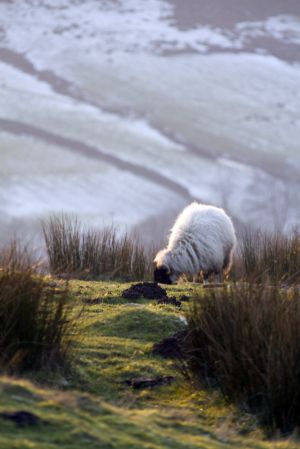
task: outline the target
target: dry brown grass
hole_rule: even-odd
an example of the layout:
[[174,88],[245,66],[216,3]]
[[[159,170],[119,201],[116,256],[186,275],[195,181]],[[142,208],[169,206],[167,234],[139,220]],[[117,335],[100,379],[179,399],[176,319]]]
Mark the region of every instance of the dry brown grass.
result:
[[267,280],[272,283],[278,283],[290,285],[296,284],[300,284],[300,236],[299,232],[295,231],[287,235],[276,233],[275,234],[261,231],[256,231],[246,230],[242,235],[240,241],[231,275],[231,279],[236,280],[242,279],[249,282],[255,282],[259,283]]
[[89,229],[84,228],[77,218],[65,216],[51,218],[43,224],[43,229],[51,273],[59,275],[63,274],[71,277],[91,279],[143,280],[152,278],[152,262],[155,252],[145,248],[138,238],[127,233],[120,234],[114,226],[108,227],[101,230]]
[[13,240],[5,246],[0,249],[0,270],[21,271],[26,271],[28,270],[36,272],[40,271],[42,268],[42,262],[33,251],[29,244],[23,244],[18,240]]
[[0,333],[0,369],[10,373],[47,369],[66,368],[70,360],[72,339],[76,326],[76,320],[72,312],[73,307],[67,284],[57,288],[46,281],[43,276],[37,273],[37,264],[31,265],[34,259],[27,248],[23,250],[14,242],[0,253],[0,320],[1,324]]

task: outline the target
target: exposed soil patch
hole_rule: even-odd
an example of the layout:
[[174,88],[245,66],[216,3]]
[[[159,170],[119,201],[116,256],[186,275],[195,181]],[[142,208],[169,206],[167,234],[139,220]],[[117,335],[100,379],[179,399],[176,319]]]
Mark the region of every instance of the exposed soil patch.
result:
[[[172,305],[176,307],[181,307],[181,301],[177,300],[175,296],[169,297],[166,290],[155,283],[149,282],[145,282],[143,283],[135,284],[130,287],[122,292],[122,297],[128,299],[136,299],[140,298],[151,299],[156,299],[158,304]],[[184,300],[186,298],[184,294]]]
[[180,0],[167,0],[174,8],[174,20],[175,24],[179,29],[184,30],[192,29],[200,25],[204,25],[209,24],[215,27],[233,29],[236,23],[246,21],[255,21],[264,20],[271,16],[286,14],[298,15],[300,11],[299,0],[270,0],[262,2],[261,0],[216,0],[213,2],[209,0],[186,0],[183,2]]
[[46,422],[41,420],[38,416],[30,412],[20,410],[22,411],[10,412],[4,412],[0,413],[0,417],[4,419],[12,421],[19,427],[23,427],[39,425],[39,424],[43,423],[45,424]]
[[162,298],[157,301],[158,304],[167,304],[174,305],[176,307],[181,307],[181,302],[176,299],[174,296],[170,297],[167,296]]
[[177,379],[173,376],[158,376],[154,378],[139,378],[128,380],[127,379],[124,383],[129,386],[130,386],[134,389],[142,389],[151,388],[159,386],[164,386],[169,385]]
[[166,290],[159,286],[158,284],[149,282],[145,282],[141,283],[135,284],[130,287],[122,292],[122,297],[128,299],[135,299],[139,298],[152,299],[158,299],[167,298],[167,294]]
[[165,358],[181,358],[179,359],[185,358],[184,343],[187,336],[187,332],[185,329],[184,331],[180,331],[171,336],[166,338],[159,342],[154,344],[153,347],[152,352],[154,355],[158,355]]

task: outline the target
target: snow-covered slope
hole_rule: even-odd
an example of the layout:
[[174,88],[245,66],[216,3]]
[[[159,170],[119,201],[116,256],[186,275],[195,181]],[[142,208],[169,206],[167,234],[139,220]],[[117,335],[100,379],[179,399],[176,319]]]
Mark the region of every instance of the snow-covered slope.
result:
[[[0,4],[0,230],[62,210],[78,214],[86,221],[99,225],[113,221],[130,227],[176,211],[194,198],[224,206],[241,222],[288,229],[299,223],[300,179],[300,9],[282,1],[281,9],[270,7],[269,15],[252,15],[248,21],[243,15],[231,25],[216,26],[216,17],[207,13],[209,1],[201,0],[198,10],[192,0],[187,1],[186,8],[191,7],[191,24],[183,26],[179,19],[188,17],[187,11],[181,12],[178,1],[154,0],[143,2],[136,0],[111,0],[78,2],[74,0],[17,0]],[[209,16],[203,23],[202,10]]]

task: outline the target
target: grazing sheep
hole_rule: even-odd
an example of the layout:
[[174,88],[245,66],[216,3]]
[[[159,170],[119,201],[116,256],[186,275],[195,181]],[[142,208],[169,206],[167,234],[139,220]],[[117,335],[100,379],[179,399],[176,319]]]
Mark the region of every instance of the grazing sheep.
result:
[[166,248],[158,252],[154,260],[155,266],[154,277],[154,281],[166,284],[171,284],[175,282],[181,274],[187,274],[192,275],[194,279],[202,271],[205,284],[213,273],[221,282],[223,273],[228,273],[231,267],[232,261],[232,256],[236,241],[235,231],[231,220],[224,210],[210,205],[205,205],[194,202],[183,210],[177,219],[171,231],[169,242]]

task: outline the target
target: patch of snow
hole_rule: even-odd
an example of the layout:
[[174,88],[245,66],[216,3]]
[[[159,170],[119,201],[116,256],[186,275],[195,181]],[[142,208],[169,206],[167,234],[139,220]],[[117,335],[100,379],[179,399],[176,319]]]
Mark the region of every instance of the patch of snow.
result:
[[[121,226],[132,226],[155,213],[162,213],[169,204],[177,200],[177,196],[171,192],[131,173],[114,168],[104,162],[92,160],[38,140],[26,137],[16,137],[3,133],[1,140],[0,171],[0,207],[1,215],[7,215],[15,219],[36,217],[40,217],[50,214],[64,212],[75,214],[92,224],[99,225],[110,224],[114,222]],[[155,198],[160,198],[159,202]]]
[[251,38],[262,37],[270,37],[288,43],[292,43],[300,46],[300,18],[297,16],[287,15],[271,16],[264,21],[244,22],[240,22],[235,28],[240,37],[241,41],[244,41]]
[[146,5],[138,0],[127,0],[100,2],[93,0],[86,2],[71,3],[66,0],[59,5],[45,2],[20,0],[10,3],[0,3],[0,14],[6,34],[4,44],[16,49],[20,52],[30,55],[33,59],[42,61],[43,52],[48,55],[64,48],[73,47],[85,48],[87,52],[92,48],[101,53],[110,53],[116,51],[135,52],[160,52],[168,49],[177,50],[192,49],[196,51],[205,52],[209,46],[218,46],[222,48],[240,48],[240,43],[234,40],[234,36],[230,31],[206,26],[184,31],[177,29],[172,20],[173,9],[171,5],[158,0],[148,0]]
[[104,54],[110,56],[117,52],[164,54],[165,51],[177,51],[192,50],[196,52],[205,53],[212,47],[223,49],[241,50],[246,42],[250,39],[263,36],[271,37],[289,43],[300,44],[300,17],[289,15],[282,15],[270,17],[264,21],[242,22],[237,24],[233,30],[224,29],[205,25],[186,30],[177,29],[173,17],[174,9],[172,5],[160,0],[149,0],[145,3],[138,0],[100,1],[94,0],[72,3],[68,0],[63,0],[59,3],[36,0],[16,0],[12,2],[0,2],[1,27],[4,29],[0,44],[13,48],[21,53],[25,53],[40,68],[46,68],[45,60],[71,48],[80,49],[87,54],[94,51],[102,58]]
[[[44,129],[50,129],[56,133],[65,129],[66,136],[68,128],[73,129],[69,137],[75,137],[77,128],[72,125],[80,118],[83,123],[92,121],[92,126],[103,130],[107,134],[106,142],[110,134],[111,140],[115,140],[116,136],[120,136],[120,142],[124,143],[124,135],[128,135],[138,143],[134,146],[159,148],[171,151],[185,151],[183,146],[175,143],[156,129],[145,119],[121,116],[116,113],[108,112],[90,105],[56,93],[45,83],[28,74],[23,73],[8,65],[0,62],[0,93],[5,107],[0,112],[0,116],[10,118],[40,125]],[[103,140],[98,137],[92,143],[103,145]],[[83,137],[81,128],[78,133],[78,138]],[[29,102],[31,106],[29,111],[27,106]],[[57,119],[60,114],[60,119],[57,124]],[[53,126],[51,126],[51,116],[53,121]],[[66,126],[66,119],[69,123]]]
[[171,148],[179,151],[183,151],[186,149],[182,145],[176,144],[166,137],[160,132],[152,127],[146,120],[139,119],[123,120],[127,123],[124,123],[128,131],[137,136],[141,136],[142,139],[150,140],[154,144],[163,147]]

